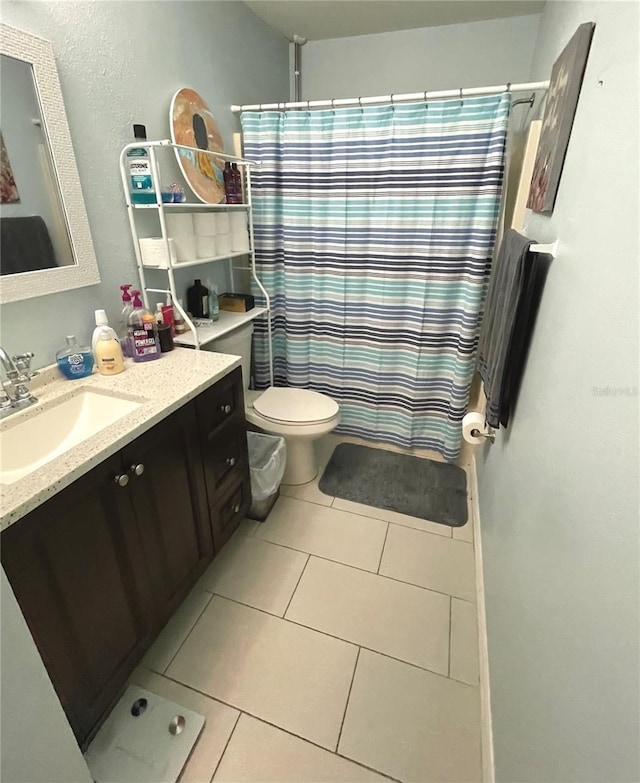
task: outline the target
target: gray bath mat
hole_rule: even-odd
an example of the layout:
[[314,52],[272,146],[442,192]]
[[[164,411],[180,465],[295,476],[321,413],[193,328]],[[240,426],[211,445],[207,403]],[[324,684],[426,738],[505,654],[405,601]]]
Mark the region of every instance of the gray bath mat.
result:
[[337,446],[319,483],[320,490],[328,495],[450,526],[459,527],[465,525],[468,517],[466,472],[458,466],[348,443],[344,443]]

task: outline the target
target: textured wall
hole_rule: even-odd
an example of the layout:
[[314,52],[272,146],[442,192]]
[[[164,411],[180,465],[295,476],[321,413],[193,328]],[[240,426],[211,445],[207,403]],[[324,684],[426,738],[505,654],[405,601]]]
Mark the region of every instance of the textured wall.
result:
[[302,47],[302,81],[303,99],[320,99],[374,95],[488,85],[528,80],[540,15],[532,15],[486,21],[309,42]]
[[[0,319],[2,345],[10,352],[36,351],[35,367],[51,363],[66,334],[74,333],[86,341],[93,330],[93,310],[104,307],[113,320],[119,312],[119,284],[135,280],[135,262],[119,176],[118,157],[123,144],[130,142],[133,122],[146,123],[149,138],[168,138],[168,105],[177,88],[192,86],[208,101],[224,136],[226,149],[232,152],[231,137],[240,124],[228,108],[229,104],[288,99],[288,42],[260,20],[242,2],[199,2],[190,0],[158,2],[109,2],[17,2],[2,0],[2,21],[50,40],[53,45],[102,281],[99,285],[1,306]],[[203,278],[215,274],[207,274],[208,267],[201,269]]]
[[554,61],[580,23],[593,20],[597,26],[553,217],[529,214],[528,234],[542,241],[560,238],[560,253],[550,270],[513,425],[478,457],[496,771],[499,782],[639,781],[638,710],[639,529],[638,478],[638,289],[639,251],[638,4],[619,2],[550,2],[543,13],[531,76],[537,80],[547,77]]

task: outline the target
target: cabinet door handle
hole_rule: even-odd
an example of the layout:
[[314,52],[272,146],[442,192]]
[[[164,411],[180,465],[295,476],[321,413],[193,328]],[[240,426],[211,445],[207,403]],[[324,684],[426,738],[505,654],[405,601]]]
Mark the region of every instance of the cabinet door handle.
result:
[[145,470],[145,467],[143,463],[140,463],[136,464],[132,464],[131,466],[131,470],[135,475],[136,476],[142,476]]
[[118,486],[122,487],[126,487],[129,482],[129,476],[127,473],[125,473],[114,475],[114,481]]
[[240,508],[240,504],[235,504],[233,507],[233,513],[236,514],[239,512]]
[[232,410],[232,409],[231,405],[227,404],[220,406],[220,410],[226,415],[230,414]]
[[228,457],[225,461],[227,462],[226,463],[229,467],[233,467],[236,463],[236,458],[234,457]]

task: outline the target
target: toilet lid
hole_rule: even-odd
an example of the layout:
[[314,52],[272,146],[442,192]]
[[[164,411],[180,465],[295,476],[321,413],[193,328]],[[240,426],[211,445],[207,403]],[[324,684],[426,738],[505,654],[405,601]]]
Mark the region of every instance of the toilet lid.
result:
[[339,406],[335,401],[326,395],[305,389],[270,387],[255,400],[253,404],[254,409],[262,416],[275,422],[298,424],[302,425],[328,421],[339,413]]

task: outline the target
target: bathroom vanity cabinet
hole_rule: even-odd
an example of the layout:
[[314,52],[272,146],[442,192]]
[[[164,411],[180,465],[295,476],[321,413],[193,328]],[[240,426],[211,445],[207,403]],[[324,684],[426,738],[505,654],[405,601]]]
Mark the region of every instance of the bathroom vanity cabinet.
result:
[[230,537],[251,504],[241,371],[237,369],[1,533],[3,566],[80,746],[85,747],[118,697],[133,669],[214,556]]

